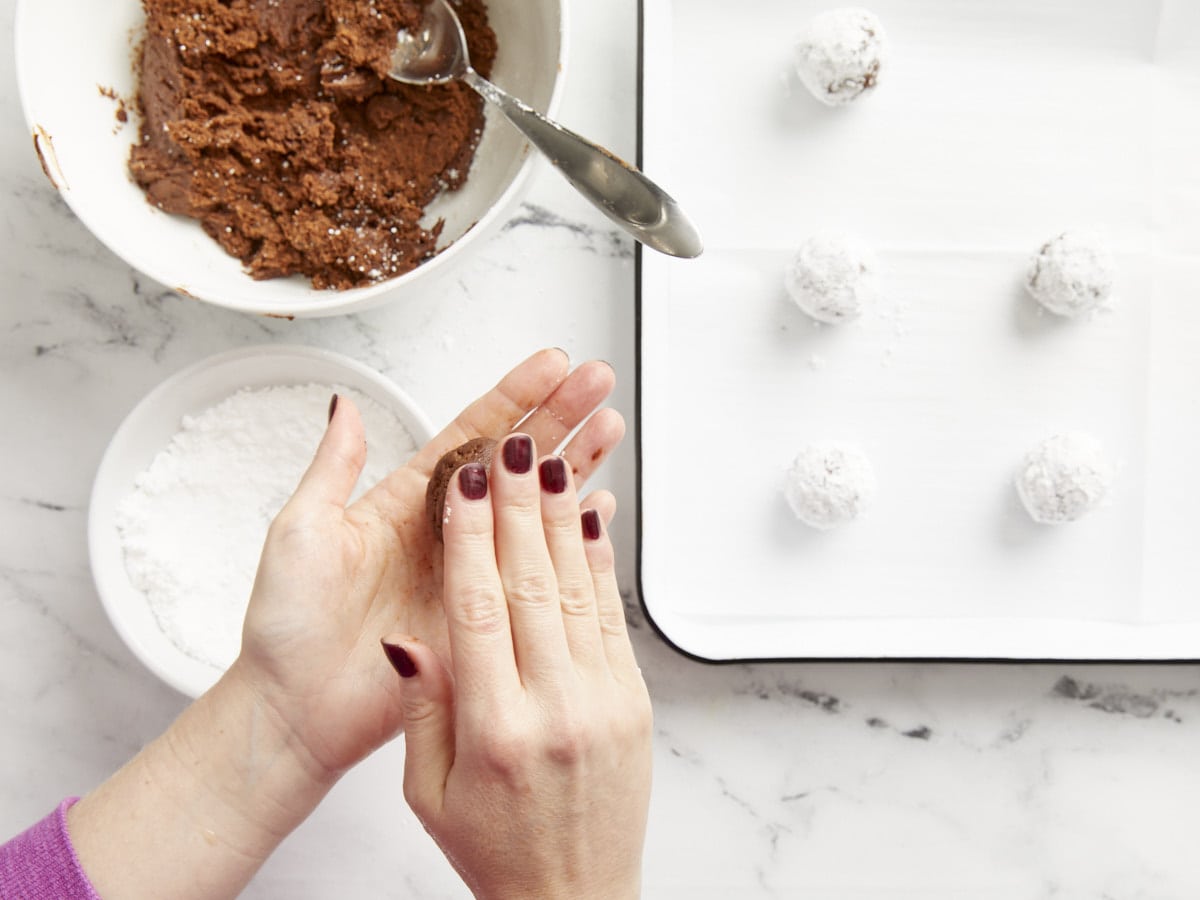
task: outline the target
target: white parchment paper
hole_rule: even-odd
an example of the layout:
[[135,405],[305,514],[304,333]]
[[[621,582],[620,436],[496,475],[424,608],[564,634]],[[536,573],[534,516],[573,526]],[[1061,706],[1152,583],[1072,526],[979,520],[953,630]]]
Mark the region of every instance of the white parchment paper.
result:
[[[705,255],[687,263],[644,253],[641,305],[642,589],[652,619],[681,648],[705,657],[881,656],[1161,658],[1200,657],[1200,178],[1200,3],[1133,0],[882,0],[872,4],[892,40],[891,64],[875,93],[846,108],[826,109],[809,96],[788,69],[793,35],[822,4],[750,0],[734,10],[714,0],[646,1],[643,162],[696,219],[707,242]],[[816,326],[789,302],[780,283],[785,262],[799,241],[821,229],[850,231],[874,247],[882,262],[887,300],[876,313],[846,327]],[[1109,504],[1080,522],[1055,528],[1033,524],[1019,506],[1010,479],[1027,448],[1066,428],[1090,431],[1103,441],[1120,470]],[[779,492],[783,473],[801,443],[825,439],[858,441],[875,463],[880,489],[870,515],[832,534],[814,534],[792,518]],[[1041,313],[1020,287],[1029,258],[1045,240],[1070,227],[1103,234],[1119,263],[1117,303],[1088,321],[1066,321]]]

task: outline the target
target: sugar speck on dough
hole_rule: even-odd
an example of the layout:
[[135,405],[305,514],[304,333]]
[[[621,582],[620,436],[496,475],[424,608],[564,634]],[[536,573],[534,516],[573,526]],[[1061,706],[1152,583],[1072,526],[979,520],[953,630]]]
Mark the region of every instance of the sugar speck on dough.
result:
[[1028,453],[1016,477],[1016,488],[1022,502],[1034,521],[1045,524],[1058,524],[1076,520],[1103,502],[1111,486],[1115,473],[1100,442],[1088,433],[1070,432],[1052,436],[1039,444]]
[[866,309],[877,304],[880,297],[878,266],[872,253],[854,238],[838,234],[821,234],[809,238],[800,245],[786,269],[784,279],[785,288],[796,304],[808,315],[820,322],[834,324],[856,318]]
[[785,498],[798,519],[817,530],[828,530],[857,518],[869,505],[875,495],[876,483],[873,467],[861,449],[853,444],[834,442],[810,443],[800,450],[787,473],[784,489]]
[[797,40],[794,50],[794,64],[798,76],[807,89],[820,101],[829,106],[839,106],[847,104],[875,88],[886,63],[888,44],[882,25],[874,14],[862,8],[837,8],[818,14],[807,25]]
[[1098,239],[1093,236],[1072,232],[1064,232],[1043,245],[1031,261],[1025,280],[1026,289],[1035,300],[1052,313],[1066,317],[1076,317],[1103,307],[1112,298],[1114,283],[1114,267],[1106,249]]

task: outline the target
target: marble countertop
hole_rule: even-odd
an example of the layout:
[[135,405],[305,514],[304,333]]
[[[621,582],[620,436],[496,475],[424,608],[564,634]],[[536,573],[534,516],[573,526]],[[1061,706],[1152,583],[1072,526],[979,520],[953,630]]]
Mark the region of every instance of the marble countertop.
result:
[[[1094,666],[847,664],[706,666],[677,655],[646,625],[635,594],[635,448],[629,439],[599,478],[623,503],[614,527],[635,642],[656,707],[656,775],[645,869],[647,897],[998,898],[1193,898],[1200,895],[1200,870],[1191,853],[1200,828],[1200,670],[1195,666]],[[108,438],[131,407],[165,376],[213,352],[254,343],[303,343],[345,352],[389,375],[441,422],[524,355],[543,345],[560,345],[578,360],[601,356],[614,364],[621,380],[614,402],[634,424],[634,274],[632,246],[545,166],[516,215],[435,291],[398,298],[383,309],[343,318],[292,322],[238,315],[182,298],[132,271],[93,239],[44,180],[16,100],[12,54],[4,54],[0,146],[0,285],[0,698],[0,838],[9,836],[49,811],[63,795],[87,791],[165,727],[186,702],[140,666],[108,624],[91,584],[84,533],[90,483]],[[248,898],[463,897],[467,893],[402,801],[402,747],[395,744],[349,775],[268,864],[247,892]],[[573,4],[570,66],[561,119],[630,157],[636,136],[636,1]],[[11,46],[13,0],[0,0],[0,45]]]

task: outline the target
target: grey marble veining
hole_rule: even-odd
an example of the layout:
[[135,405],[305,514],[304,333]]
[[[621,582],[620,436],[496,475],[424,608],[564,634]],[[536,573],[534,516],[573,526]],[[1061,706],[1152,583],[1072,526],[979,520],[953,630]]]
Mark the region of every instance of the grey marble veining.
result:
[[[1200,669],[1194,666],[704,665],[684,658],[659,640],[636,601],[633,443],[628,441],[599,478],[623,504],[615,528],[630,626],[656,706],[656,781],[646,859],[648,897],[938,898],[1171,900],[1200,896],[1200,871],[1192,849],[1200,830]],[[391,377],[442,422],[519,358],[542,345],[561,345],[577,359],[597,356],[613,361],[622,381],[613,402],[634,422],[634,327],[632,246],[545,166],[514,217],[443,285],[357,316],[296,322],[238,315],[183,298],[129,269],[93,239],[48,185],[33,155],[13,90],[12,56],[3,57],[0,236],[0,617],[0,835],[8,836],[45,813],[65,794],[86,791],[168,724],[184,701],[141,667],[108,624],[91,585],[86,546],[86,513],[92,477],[108,439],[130,407],[167,375],[214,352],[259,343],[304,343],[345,352]],[[397,897],[458,898],[467,894],[404,805],[400,792],[403,746],[394,744],[351,773],[263,871],[246,896],[261,898]],[[633,156],[636,5],[630,0],[573,6],[572,65],[561,118],[627,156]],[[13,0],[1,0],[0,41],[11,42]],[[728,465],[742,465],[749,451],[733,441]]]

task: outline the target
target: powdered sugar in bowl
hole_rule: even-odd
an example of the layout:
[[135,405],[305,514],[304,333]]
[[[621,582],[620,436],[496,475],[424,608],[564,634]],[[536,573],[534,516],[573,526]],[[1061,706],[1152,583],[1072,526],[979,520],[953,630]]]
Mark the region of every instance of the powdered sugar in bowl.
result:
[[349,393],[360,407],[368,434],[368,464],[358,487],[361,492],[433,436],[427,419],[404,393],[381,375],[347,357],[310,347],[269,346],[240,349],[208,358],[170,377],[142,400],[118,428],[97,471],[89,512],[89,549],[95,585],[112,624],[134,654],[159,677],[188,696],[199,696],[218,679],[238,651],[242,618],[267,525],[294,487],[325,427],[325,414],[332,392]]

